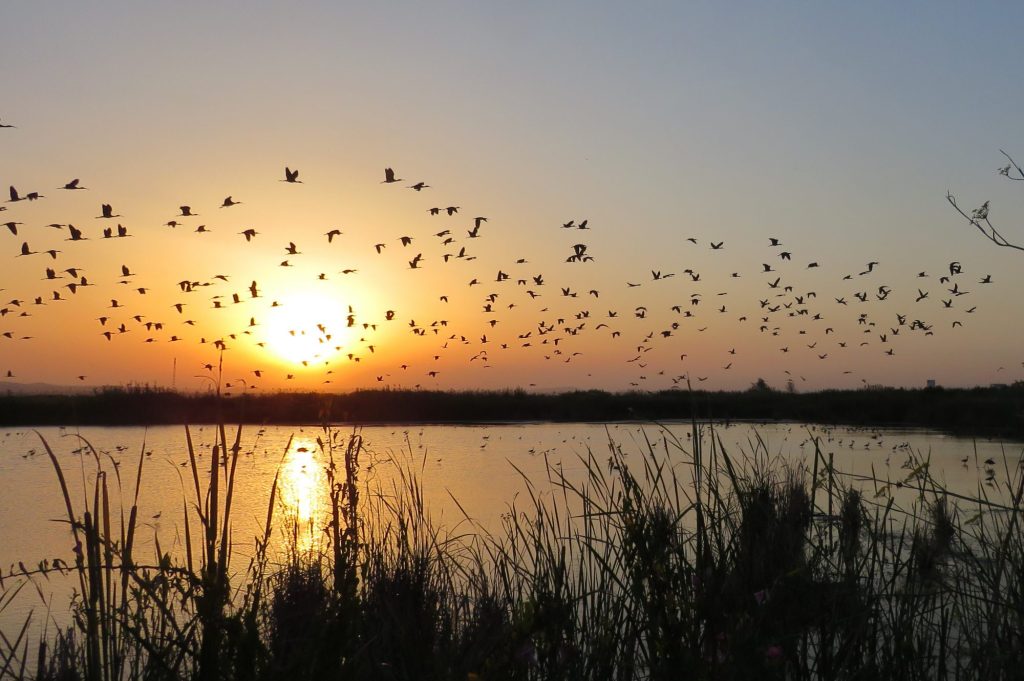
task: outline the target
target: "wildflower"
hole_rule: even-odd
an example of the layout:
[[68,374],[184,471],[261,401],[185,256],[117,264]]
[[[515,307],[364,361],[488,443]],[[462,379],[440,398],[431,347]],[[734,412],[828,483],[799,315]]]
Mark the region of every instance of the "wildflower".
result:
[[765,588],[754,593],[753,596],[758,605],[763,605],[768,601],[769,597],[768,591]]
[[782,647],[776,644],[772,644],[766,648],[765,653],[766,661],[770,664],[776,664],[782,661],[783,651]]

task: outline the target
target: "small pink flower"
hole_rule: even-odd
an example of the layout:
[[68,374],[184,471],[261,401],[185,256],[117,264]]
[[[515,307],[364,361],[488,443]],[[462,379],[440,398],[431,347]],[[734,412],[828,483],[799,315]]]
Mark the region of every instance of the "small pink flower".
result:
[[769,595],[767,590],[763,589],[754,593],[753,596],[758,605],[762,605],[768,601]]
[[783,654],[783,650],[781,646],[775,644],[768,646],[765,652],[765,656],[768,662],[773,663],[781,661]]

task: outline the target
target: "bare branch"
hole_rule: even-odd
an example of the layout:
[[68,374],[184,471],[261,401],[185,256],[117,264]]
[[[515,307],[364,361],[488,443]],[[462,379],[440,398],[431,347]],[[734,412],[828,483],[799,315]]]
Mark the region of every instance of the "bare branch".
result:
[[[1017,181],[1024,181],[1024,170],[1014,160],[1011,156],[1001,149],[1000,151],[1006,158],[1009,162],[1009,164],[999,169],[998,172],[1009,179]],[[1009,173],[1011,167],[1016,170],[1019,176],[1015,177]]]
[[[960,215],[976,228],[988,239],[998,246],[1024,251],[1024,247],[1010,242],[996,229],[989,219],[989,201],[985,201],[979,208],[972,210],[969,215],[958,204],[955,197],[951,192],[947,191],[947,200]],[[1015,180],[1024,179],[1024,172],[1018,164],[1007,154],[1001,151],[1011,164],[999,170],[1000,174]],[[1011,167],[1021,174],[1022,178],[1016,178],[1010,175]]]

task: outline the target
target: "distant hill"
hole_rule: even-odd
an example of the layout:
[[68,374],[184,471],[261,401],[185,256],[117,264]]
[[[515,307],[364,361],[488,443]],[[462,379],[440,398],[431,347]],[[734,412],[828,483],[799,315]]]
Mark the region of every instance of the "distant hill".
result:
[[68,395],[91,394],[97,389],[93,386],[58,385],[43,383],[21,383],[0,381],[0,395]]

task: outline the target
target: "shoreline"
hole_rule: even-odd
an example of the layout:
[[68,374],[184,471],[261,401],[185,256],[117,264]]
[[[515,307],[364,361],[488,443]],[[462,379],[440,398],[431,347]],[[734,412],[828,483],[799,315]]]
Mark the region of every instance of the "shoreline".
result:
[[235,424],[316,425],[327,423],[338,426],[379,425],[504,425],[558,423],[656,423],[660,422],[791,423],[856,427],[928,429],[962,437],[980,437],[1024,442],[1024,384],[1002,387],[958,389],[869,389],[791,393],[769,390],[749,390],[741,392],[696,392],[612,393],[592,390],[551,394],[528,393],[522,390],[457,392],[378,390],[343,394],[293,393],[230,396],[190,395],[150,389],[108,389],[89,395],[0,395],[0,427],[65,426],[139,426],[231,423]]

